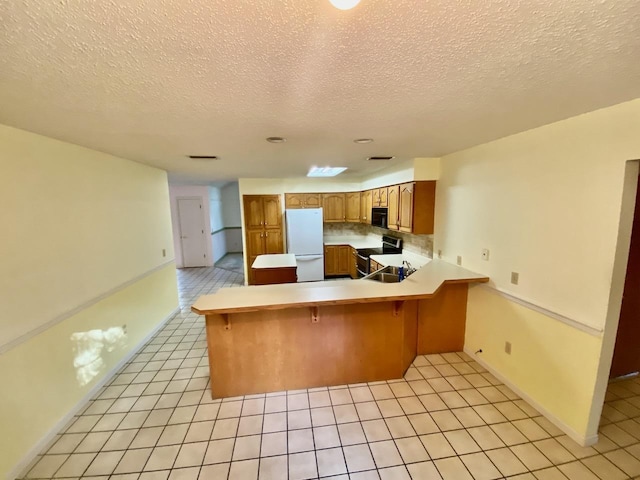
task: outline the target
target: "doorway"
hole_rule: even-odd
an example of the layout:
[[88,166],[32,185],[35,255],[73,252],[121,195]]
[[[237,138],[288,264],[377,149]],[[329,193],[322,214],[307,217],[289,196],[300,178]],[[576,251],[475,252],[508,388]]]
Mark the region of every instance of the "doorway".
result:
[[205,224],[201,198],[197,197],[178,197],[177,201],[179,236],[183,267],[196,267],[207,266],[207,251],[205,231]]
[[636,181],[637,187],[628,259],[626,271],[620,315],[610,374],[610,378],[615,378],[640,372],[640,175]]

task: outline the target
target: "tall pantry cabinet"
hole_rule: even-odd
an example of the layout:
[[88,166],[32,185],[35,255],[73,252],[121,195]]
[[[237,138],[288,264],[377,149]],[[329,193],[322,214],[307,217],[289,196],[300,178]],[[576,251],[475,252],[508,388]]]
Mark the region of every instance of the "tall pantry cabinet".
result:
[[254,284],[251,272],[251,266],[257,256],[265,254],[275,254],[284,253],[283,240],[282,212],[280,202],[280,195],[243,195],[243,201],[247,251],[245,256],[247,260],[246,270],[249,284]]

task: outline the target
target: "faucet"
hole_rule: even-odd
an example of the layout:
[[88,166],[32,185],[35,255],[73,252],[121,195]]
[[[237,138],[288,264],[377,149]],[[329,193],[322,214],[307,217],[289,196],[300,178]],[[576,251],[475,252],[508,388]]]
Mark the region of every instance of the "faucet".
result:
[[404,275],[407,277],[414,273],[416,270],[408,261],[404,260],[403,262],[403,266],[405,269]]

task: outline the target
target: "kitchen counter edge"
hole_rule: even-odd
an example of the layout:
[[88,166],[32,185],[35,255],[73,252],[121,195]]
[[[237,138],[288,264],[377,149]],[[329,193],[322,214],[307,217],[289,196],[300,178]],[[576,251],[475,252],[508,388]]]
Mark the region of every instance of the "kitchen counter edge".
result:
[[489,281],[488,277],[440,260],[433,260],[402,282],[389,284],[368,280],[350,280],[225,288],[213,294],[199,297],[190,309],[199,315],[215,314],[226,314],[267,310],[361,303],[411,300],[433,297],[444,283],[485,283]]

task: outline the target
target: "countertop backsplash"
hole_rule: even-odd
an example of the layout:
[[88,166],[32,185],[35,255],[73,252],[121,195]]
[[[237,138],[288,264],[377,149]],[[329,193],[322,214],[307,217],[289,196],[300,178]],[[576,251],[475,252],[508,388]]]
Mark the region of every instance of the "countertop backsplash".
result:
[[401,238],[403,241],[403,248],[417,254],[433,258],[433,235],[416,235],[393,231],[365,224],[349,223],[324,223],[324,235],[331,236],[366,235],[372,234],[379,235],[388,235]]

